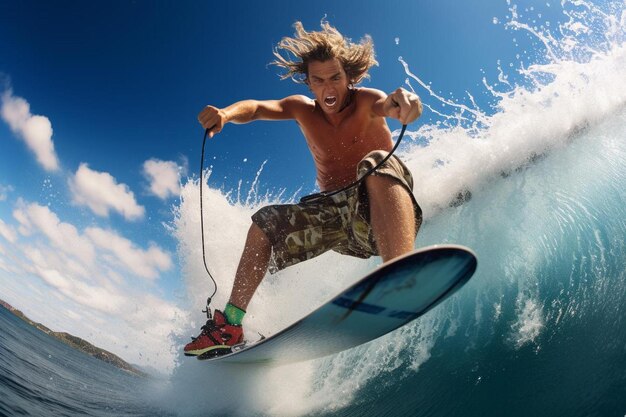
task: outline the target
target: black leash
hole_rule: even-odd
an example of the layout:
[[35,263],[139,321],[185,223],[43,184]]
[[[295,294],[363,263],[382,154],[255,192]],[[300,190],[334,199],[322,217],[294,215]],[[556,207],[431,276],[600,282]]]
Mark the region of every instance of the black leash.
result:
[[207,302],[206,309],[201,311],[206,313],[209,320],[211,319],[211,314],[209,306],[213,298],[217,292],[218,288],[216,281],[211,274],[207,265],[205,247],[203,211],[203,185],[204,181],[203,178],[205,147],[209,129],[205,129],[203,141],[201,154],[200,175],[200,182],[199,186],[200,190],[200,215],[202,243],[202,249],[203,261],[205,269],[208,275],[212,281],[214,285],[214,290],[212,294],[207,298]]
[[[214,284],[214,291],[207,299],[206,309],[201,311],[206,312],[208,320],[212,318],[209,306],[218,289],[218,285],[209,270],[206,259],[204,232],[203,199],[203,179],[205,148],[207,137],[210,129],[205,129],[201,153],[200,176],[200,204],[202,248],[203,261],[206,272]],[[384,159],[375,166],[367,171],[361,178],[338,190],[317,193],[312,195],[303,197],[301,200],[302,203],[308,203],[323,198],[327,198],[350,189],[359,185],[370,175],[384,164],[394,153],[398,147],[404,135],[407,126],[405,123],[394,146]]]

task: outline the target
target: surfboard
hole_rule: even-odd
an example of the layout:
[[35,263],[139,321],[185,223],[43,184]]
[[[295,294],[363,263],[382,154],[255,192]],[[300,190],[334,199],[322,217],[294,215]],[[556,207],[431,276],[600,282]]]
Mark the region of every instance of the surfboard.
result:
[[229,353],[211,357],[210,352],[197,356],[199,360],[230,363],[267,363],[278,364],[298,362],[332,355],[374,340],[407,324],[423,315],[456,292],[471,278],[477,267],[477,258],[470,249],[459,245],[437,245],[416,250],[382,265],[326,303],[299,321],[269,337],[233,347]]

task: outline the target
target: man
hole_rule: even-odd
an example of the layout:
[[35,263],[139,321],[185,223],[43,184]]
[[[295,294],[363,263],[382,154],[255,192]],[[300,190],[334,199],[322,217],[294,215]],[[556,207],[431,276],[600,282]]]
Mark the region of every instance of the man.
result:
[[[273,63],[287,70],[283,77],[307,84],[315,99],[300,95],[289,96],[281,100],[245,100],[221,109],[210,105],[200,112],[198,119],[211,138],[222,130],[226,123],[242,124],[257,120],[295,120],[301,129],[314,159],[317,172],[317,182],[322,192],[338,190],[352,183],[383,160],[392,148],[391,134],[384,117],[394,118],[406,125],[421,116],[422,105],[415,94],[399,88],[388,96],[379,90],[355,87],[367,74],[370,67],[376,64],[372,40],[368,35],[357,44],[347,39],[327,22],[322,22],[322,30],[307,32],[300,22],[295,22],[296,37],[282,39],[274,53],[277,59]],[[251,298],[269,268],[271,273],[330,250],[362,258],[379,254],[385,262],[411,251],[422,219],[421,210],[412,193],[413,180],[407,167],[394,155],[358,185],[333,195],[303,200],[298,204],[266,206],[252,216],[253,220],[236,274],[232,293],[224,312],[217,310],[196,338],[183,349],[186,355],[193,356],[217,349],[225,349],[243,341],[242,321]],[[287,51],[287,57],[280,54],[279,50]]]

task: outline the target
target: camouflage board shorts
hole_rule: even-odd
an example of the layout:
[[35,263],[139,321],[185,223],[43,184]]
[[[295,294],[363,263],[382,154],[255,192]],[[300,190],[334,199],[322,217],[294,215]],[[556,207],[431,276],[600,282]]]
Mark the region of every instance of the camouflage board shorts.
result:
[[[369,219],[369,204],[365,182],[361,182],[358,186],[330,196],[319,194],[303,197],[298,204],[269,205],[259,210],[252,217],[253,222],[263,230],[272,245],[272,255],[269,268],[270,273],[274,273],[287,267],[315,257],[329,250],[343,254],[361,258],[367,258],[378,254]],[[413,179],[409,169],[393,154],[384,164],[370,175],[393,177],[408,190],[412,200],[415,214],[416,232],[422,221],[422,212],[413,195]],[[387,151],[375,151],[368,154],[357,166],[357,178],[361,178],[387,156]]]

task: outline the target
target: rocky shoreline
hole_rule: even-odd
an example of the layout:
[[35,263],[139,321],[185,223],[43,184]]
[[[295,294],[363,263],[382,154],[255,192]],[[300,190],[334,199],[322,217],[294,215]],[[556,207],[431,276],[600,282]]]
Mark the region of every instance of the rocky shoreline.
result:
[[65,332],[55,332],[43,325],[33,321],[26,316],[19,310],[2,300],[0,300],[0,306],[2,306],[27,323],[45,333],[57,339],[73,348],[81,351],[95,358],[106,362],[134,375],[145,377],[147,374],[139,370],[116,355],[103,349],[97,347],[81,338],[77,337]]

